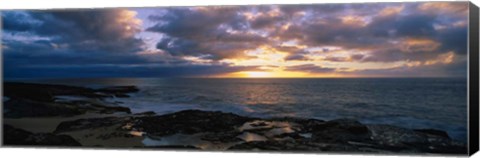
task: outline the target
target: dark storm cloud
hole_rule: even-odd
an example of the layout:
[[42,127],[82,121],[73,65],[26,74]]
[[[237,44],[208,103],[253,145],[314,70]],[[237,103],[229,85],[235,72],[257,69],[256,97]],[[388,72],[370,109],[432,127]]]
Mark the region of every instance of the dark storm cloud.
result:
[[29,18],[28,15],[28,14],[21,12],[2,12],[3,28],[4,31],[19,31],[21,32],[30,30],[34,28],[34,27],[38,27],[39,24],[29,21],[22,21],[18,19],[25,19]]
[[[419,37],[432,36],[435,32],[433,25],[436,19],[436,15],[424,15],[421,13],[415,14],[405,16],[385,17],[381,17],[374,19],[372,23],[369,24],[369,31],[370,29],[373,36],[386,37]],[[389,33],[392,29],[393,33]]]
[[140,50],[141,45],[143,44],[141,40],[134,37],[140,30],[139,26],[130,12],[126,10],[115,9],[113,10],[86,10],[64,11],[29,11],[22,14],[15,12],[8,12],[3,16],[6,33],[20,33],[24,32],[36,36],[49,38],[51,42],[59,45],[63,44],[67,45],[78,52],[83,51],[86,53],[92,52],[115,53],[128,53]]
[[446,30],[439,32],[437,36],[437,40],[442,44],[440,49],[444,51],[453,51],[459,54],[463,55],[467,54],[468,32],[465,25],[465,27],[458,27]]
[[16,65],[13,67],[6,67],[4,71],[5,75],[4,78],[19,78],[35,76],[37,78],[53,78],[57,77],[66,78],[89,77],[166,77],[208,77],[212,75],[255,69],[257,67],[220,65],[184,65],[170,66],[159,64],[144,64],[132,66],[126,65],[121,66],[117,65],[61,65],[44,67],[46,66],[24,66]]
[[[2,13],[4,34],[2,40],[4,59],[4,76],[8,78],[25,77],[52,77],[73,76],[82,77],[91,76],[90,71],[94,75],[98,72],[108,75],[122,75],[123,70],[122,65],[129,64],[151,64],[152,62],[135,53],[143,50],[144,41],[134,36],[141,31],[140,26],[140,21],[134,17],[134,12],[122,9],[98,9],[96,10],[47,11],[7,11]],[[157,59],[154,63],[161,63],[167,65],[189,63],[180,59]],[[107,67],[96,67],[91,65],[108,64],[113,66]],[[71,65],[83,65],[76,68]],[[114,66],[119,69],[113,71]],[[61,66],[50,66],[52,65],[63,65]]]
[[166,51],[172,55],[177,56],[209,56],[213,59],[219,59],[241,57],[245,57],[244,52],[246,50],[254,49],[267,42],[266,38],[255,34],[247,33],[249,26],[244,16],[241,16],[237,13],[245,9],[244,7],[212,7],[208,8],[170,8],[165,15],[153,15],[148,18],[159,23],[146,29],[148,31],[161,33],[167,36],[157,43],[157,48]]

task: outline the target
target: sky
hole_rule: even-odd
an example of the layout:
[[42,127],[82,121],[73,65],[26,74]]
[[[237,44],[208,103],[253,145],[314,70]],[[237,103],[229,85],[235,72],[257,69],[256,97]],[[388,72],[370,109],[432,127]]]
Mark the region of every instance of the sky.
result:
[[247,78],[270,77],[286,78],[323,77],[467,77],[468,2],[409,2],[407,3],[369,3],[298,5],[205,6],[183,7],[89,9],[75,10],[26,10],[2,11],[2,45],[4,77],[9,78],[142,77],[194,77]]

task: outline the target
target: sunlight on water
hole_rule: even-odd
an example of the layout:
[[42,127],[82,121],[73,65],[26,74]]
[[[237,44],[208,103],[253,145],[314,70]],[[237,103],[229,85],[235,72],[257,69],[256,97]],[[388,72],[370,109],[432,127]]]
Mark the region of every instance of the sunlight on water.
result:
[[148,136],[144,138],[145,139],[141,142],[146,146],[193,146],[201,149],[212,150],[224,150],[230,147],[239,143],[240,142],[231,142],[227,143],[215,142],[206,141],[201,139],[206,133],[199,133],[197,134],[190,135],[184,134],[176,134],[168,136],[157,138],[152,138]]
[[249,132],[245,132],[240,135],[236,137],[240,138],[246,142],[259,141],[265,141],[268,139],[264,136],[263,136],[253,133]]

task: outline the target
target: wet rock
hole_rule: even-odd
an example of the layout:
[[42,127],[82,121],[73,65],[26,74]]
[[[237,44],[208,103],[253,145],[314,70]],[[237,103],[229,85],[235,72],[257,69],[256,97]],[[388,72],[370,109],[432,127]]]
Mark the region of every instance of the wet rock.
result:
[[274,151],[300,151],[304,152],[313,151],[340,151],[342,152],[357,151],[361,150],[351,145],[343,144],[318,143],[303,141],[292,142],[290,141],[256,141],[254,142],[248,142],[233,146],[228,150],[251,150]]
[[114,95],[115,97],[126,98],[130,96],[126,94],[128,93],[132,93],[140,91],[139,90],[137,87],[133,86],[117,86],[113,87],[108,87],[95,90],[96,92],[100,92],[101,93]]
[[190,134],[204,132],[225,132],[232,131],[236,129],[235,127],[239,126],[248,121],[253,119],[244,117],[230,113],[214,112],[210,112],[197,110],[184,110],[186,111],[176,112],[176,113],[159,116],[147,117],[143,117],[135,118],[139,120],[137,124],[134,125],[134,128],[143,128],[145,132],[155,135],[160,136],[168,135],[178,133]]
[[446,138],[450,138],[447,133],[447,132],[434,129],[416,129],[413,131],[422,133],[427,134],[434,135]]
[[99,92],[110,93],[130,93],[137,92],[140,90],[137,87],[133,86],[116,86],[112,87],[108,87],[95,90]]
[[21,99],[27,99],[37,101],[41,101],[50,102],[54,101],[54,97],[60,95],[72,95],[83,96],[93,98],[101,98],[102,96],[94,93],[96,92],[93,89],[80,87],[58,85],[40,84],[26,83],[4,82],[4,95],[9,97],[12,99],[20,98]]
[[109,88],[98,90],[87,88],[70,86],[42,84],[6,82],[4,85],[4,95],[10,98],[4,105],[5,111],[4,116],[8,118],[31,117],[65,116],[71,116],[83,114],[87,112],[103,113],[108,114],[119,112],[131,113],[129,108],[111,105],[102,102],[102,99],[112,95],[122,95],[126,93],[138,91],[137,87],[130,86]]
[[426,137],[423,137],[412,130],[407,129],[394,126],[386,125],[369,125],[368,127],[372,133],[371,138],[375,141],[382,145],[388,146],[401,147],[406,147],[405,143],[406,144],[427,143],[427,141]]
[[315,124],[311,127],[312,131],[312,139],[319,141],[327,142],[331,142],[344,143],[348,141],[370,141],[370,133],[367,127],[355,120],[347,119],[340,119],[338,120],[334,120],[322,123]]
[[106,117],[104,118],[98,118],[80,119],[72,121],[66,121],[59,124],[54,132],[55,133],[60,133],[64,132],[77,131],[81,130],[98,128],[111,126],[117,124],[121,124],[125,122],[126,122],[126,120],[121,118],[115,117]]
[[144,115],[151,116],[157,114],[155,112],[151,111],[146,111],[148,112],[137,113],[134,115]]
[[71,137],[67,135],[56,135],[49,133],[32,133],[21,129],[15,128],[9,125],[3,125],[4,137],[4,145],[30,145],[53,146],[81,146],[81,144]]
[[372,139],[380,145],[380,147],[396,150],[402,150],[418,152],[437,153],[446,153],[465,154],[467,151],[465,144],[457,142],[449,138],[447,133],[442,131],[436,130],[414,130],[398,127],[386,125],[369,125],[368,127],[372,133]]
[[101,110],[99,110],[99,113],[108,114],[110,114],[118,112],[124,112],[128,114],[131,114],[131,110],[130,109],[126,107],[116,106],[100,106]]
[[57,103],[41,102],[32,100],[20,99],[13,99],[3,104],[5,110],[8,110],[4,113],[4,117],[9,118],[32,117],[60,116],[64,116],[65,117],[83,114],[86,112],[86,109],[82,109],[75,107],[77,106],[72,105]]
[[148,146],[142,147],[140,148],[156,149],[183,149],[192,150],[196,150],[201,149],[194,146],[188,145],[169,145],[167,146]]
[[213,142],[234,142],[234,145],[228,150],[258,150],[281,151],[331,151],[354,152],[377,152],[430,153],[465,153],[466,149],[465,144],[455,142],[449,138],[444,136],[441,131],[433,130],[420,131],[385,125],[372,125],[366,126],[355,120],[349,119],[342,119],[329,121],[325,121],[310,119],[263,119],[244,117],[229,113],[200,111],[198,110],[188,110],[160,116],[151,116],[135,117],[131,127],[146,132],[151,136],[160,137],[170,135],[179,134],[193,135],[201,133],[208,133],[201,137],[201,140]]
[[201,140],[203,140],[213,142],[236,142],[242,140],[236,136],[241,134],[240,132],[232,131],[232,132],[214,133],[208,133],[202,136]]
[[246,142],[263,141],[267,141],[268,139],[264,136],[254,133],[248,132],[243,132],[242,134],[237,136],[237,138],[239,138],[245,141]]

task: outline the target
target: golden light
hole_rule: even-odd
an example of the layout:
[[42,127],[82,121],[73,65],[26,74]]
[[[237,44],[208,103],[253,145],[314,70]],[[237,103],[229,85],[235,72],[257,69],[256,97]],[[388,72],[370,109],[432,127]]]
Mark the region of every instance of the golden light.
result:
[[350,15],[342,17],[341,16],[342,23],[346,24],[347,25],[355,26],[359,26],[363,27],[368,25],[369,22],[363,17],[354,15]]
[[245,77],[252,78],[264,78],[271,77],[271,76],[269,72],[255,71],[246,71],[248,72],[243,72],[245,75]]
[[433,51],[440,47],[441,45],[442,44],[438,42],[430,39],[421,39],[409,38],[403,41],[402,42],[400,46],[403,51],[409,52],[428,51]]
[[389,16],[396,15],[403,11],[404,9],[404,5],[400,5],[402,6],[395,6],[387,7],[380,11],[380,16]]
[[312,78],[331,77],[341,77],[337,74],[314,74],[306,72],[285,71],[280,70],[272,71],[262,71],[255,70],[251,71],[243,71],[224,74],[217,75],[213,76],[209,76],[209,77],[218,78]]

